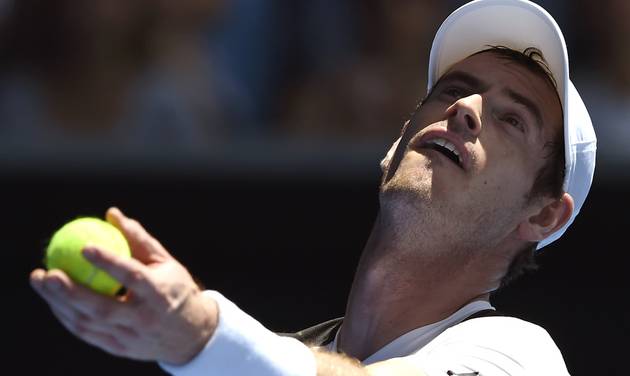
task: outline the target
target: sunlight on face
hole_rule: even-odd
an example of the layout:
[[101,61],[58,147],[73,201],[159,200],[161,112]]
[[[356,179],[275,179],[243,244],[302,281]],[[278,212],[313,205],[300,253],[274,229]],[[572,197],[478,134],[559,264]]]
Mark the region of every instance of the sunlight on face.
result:
[[491,53],[482,53],[468,58],[455,65],[442,77],[406,128],[399,145],[390,159],[388,178],[381,188],[381,208],[399,221],[399,226],[409,226],[409,231],[422,231],[424,240],[431,237],[456,245],[480,246],[499,243],[523,219],[526,196],[538,171],[545,162],[544,146],[562,127],[561,106],[555,90],[547,81],[520,65]]

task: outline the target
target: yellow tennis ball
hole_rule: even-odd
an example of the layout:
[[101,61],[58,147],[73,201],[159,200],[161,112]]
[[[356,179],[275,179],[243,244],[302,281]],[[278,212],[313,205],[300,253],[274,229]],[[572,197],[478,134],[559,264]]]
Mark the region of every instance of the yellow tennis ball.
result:
[[61,269],[74,280],[102,294],[115,295],[120,289],[122,285],[102,269],[97,268],[84,257],[81,252],[85,246],[96,246],[125,257],[131,257],[129,246],[125,238],[119,230],[109,223],[98,218],[84,217],[69,222],[55,232],[46,250],[45,262],[47,269]]

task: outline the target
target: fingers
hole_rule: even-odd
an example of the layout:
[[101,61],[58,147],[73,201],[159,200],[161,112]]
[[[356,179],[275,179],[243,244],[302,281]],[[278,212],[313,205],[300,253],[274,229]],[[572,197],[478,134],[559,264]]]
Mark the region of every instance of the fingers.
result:
[[138,318],[131,308],[119,301],[110,297],[96,293],[72,281],[66,274],[59,270],[52,270],[48,272],[38,269],[31,274],[31,284],[38,294],[48,303],[51,308],[69,320],[91,325],[97,329],[109,330],[114,325],[119,325],[131,327],[137,324]]
[[[121,307],[120,302],[110,298],[90,291],[74,283],[58,269],[47,272],[41,269],[37,269],[31,273],[31,283],[38,294],[48,303],[51,310],[62,326],[79,338],[114,355],[125,355],[128,349],[122,344],[136,341],[140,335],[132,328],[137,325],[139,318],[135,315],[120,315],[126,310]],[[125,322],[128,324],[120,324],[116,322]]]
[[111,335],[114,338],[120,343],[124,343],[126,341],[138,339],[139,334],[133,329],[122,325],[114,324],[110,324],[104,321],[100,321],[95,319],[91,319],[86,316],[82,315],[79,316],[67,315],[67,311],[60,310],[55,307],[51,306],[51,310],[54,315],[66,329],[81,338],[86,332],[105,334]]
[[160,261],[171,256],[161,244],[146,231],[138,221],[126,217],[118,208],[113,207],[107,210],[106,217],[107,221],[111,223],[115,226],[122,232],[129,243],[134,258],[139,260],[146,264],[153,262]]
[[51,311],[61,324],[65,328],[70,332],[79,338],[92,345],[100,348],[114,355],[123,355],[127,348],[113,335],[105,331],[100,331],[86,325],[80,320],[78,320],[68,317],[62,312],[51,307]]
[[55,292],[60,289],[64,288],[62,282],[59,281],[58,277],[52,276],[50,277],[46,276],[46,272],[40,269],[37,269],[31,275],[31,284],[36,291],[48,304],[52,310],[59,313],[60,315],[69,320],[81,320],[85,318],[83,314],[69,306],[64,302],[58,298]]
[[110,334],[98,332],[87,329],[81,333],[80,338],[81,338],[88,343],[100,348],[113,355],[119,356],[123,356],[127,353],[127,348],[114,336]]
[[102,269],[122,284],[129,290],[133,291],[134,295],[140,299],[151,299],[155,294],[155,289],[149,278],[149,272],[146,266],[139,261],[133,258],[127,258],[119,256],[111,252],[95,247],[90,246],[83,249],[83,254],[85,258],[99,268]]

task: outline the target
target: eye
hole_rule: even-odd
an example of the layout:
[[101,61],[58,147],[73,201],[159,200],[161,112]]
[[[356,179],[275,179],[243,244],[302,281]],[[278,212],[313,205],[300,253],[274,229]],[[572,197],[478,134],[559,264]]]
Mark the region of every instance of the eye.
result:
[[463,97],[464,96],[464,92],[461,88],[452,86],[446,88],[441,92],[448,97],[455,99],[459,99]]
[[514,115],[504,115],[501,119],[501,121],[513,127],[522,132],[526,131],[525,130],[525,127],[522,121],[518,116]]

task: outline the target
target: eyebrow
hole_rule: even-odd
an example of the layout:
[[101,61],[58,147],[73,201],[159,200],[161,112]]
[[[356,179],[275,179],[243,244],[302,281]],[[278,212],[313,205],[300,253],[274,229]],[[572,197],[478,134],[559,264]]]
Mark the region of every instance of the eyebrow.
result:
[[[472,89],[481,93],[482,93],[488,89],[489,85],[480,79],[464,71],[453,71],[446,74],[435,84],[434,88],[441,84],[453,81],[460,81],[467,85]],[[542,128],[543,121],[542,120],[542,113],[539,107],[530,99],[508,88],[503,89],[503,91],[514,102],[523,106],[533,115],[536,121],[536,125],[538,128]]]
[[506,94],[515,102],[523,106],[535,117],[538,128],[541,128],[543,123],[542,118],[542,114],[539,107],[531,100],[528,98],[508,88],[503,89],[503,91]]
[[478,78],[468,73],[461,71],[452,71],[442,76],[435,85],[435,87],[445,82],[456,81],[462,82],[467,85],[471,88],[480,92],[484,92],[489,87],[486,83]]

